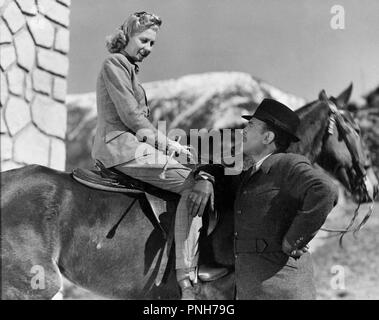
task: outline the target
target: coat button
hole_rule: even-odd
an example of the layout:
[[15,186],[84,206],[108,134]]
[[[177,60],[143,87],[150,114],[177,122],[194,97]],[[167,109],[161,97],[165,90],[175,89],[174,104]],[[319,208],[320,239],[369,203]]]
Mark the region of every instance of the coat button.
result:
[[234,235],[236,238],[238,236],[238,232],[235,232]]
[[237,214],[242,214],[242,210],[237,210]]

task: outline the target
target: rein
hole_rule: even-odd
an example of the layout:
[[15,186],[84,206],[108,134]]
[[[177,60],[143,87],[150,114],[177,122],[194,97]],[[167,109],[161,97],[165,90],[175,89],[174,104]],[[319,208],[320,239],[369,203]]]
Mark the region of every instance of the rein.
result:
[[[353,147],[348,135],[349,135],[348,131],[344,122],[343,117],[338,109],[334,103],[330,102],[328,104],[330,108],[331,112],[329,119],[327,134],[332,135],[334,134],[334,128],[336,127],[338,131],[346,145],[350,153],[352,160],[353,168],[356,173],[354,184],[351,186],[353,191],[357,191],[357,189],[361,189],[360,191],[367,194],[367,189],[364,180],[366,176],[366,172],[364,168],[360,164],[358,155],[356,151]],[[344,229],[321,228],[320,230],[332,233],[337,233],[341,236],[339,242],[342,247],[342,240],[345,234],[351,232],[355,235],[362,227],[367,221],[371,215],[373,211],[374,199],[373,199],[368,211],[362,220],[356,228],[351,229],[359,214],[359,210],[361,205],[361,200],[359,197],[357,208],[355,209],[353,217],[350,222],[348,226]],[[329,239],[330,237],[324,237]]]

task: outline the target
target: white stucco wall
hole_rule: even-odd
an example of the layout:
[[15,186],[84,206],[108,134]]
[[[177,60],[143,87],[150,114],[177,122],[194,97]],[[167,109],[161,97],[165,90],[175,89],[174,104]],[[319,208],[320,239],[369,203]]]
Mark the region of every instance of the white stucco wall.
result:
[[1,121],[0,125],[1,133],[1,171],[23,166],[27,164],[39,164],[61,170],[65,170],[66,154],[65,140],[67,121],[67,111],[65,106],[68,68],[70,0],[0,0],[0,106]]

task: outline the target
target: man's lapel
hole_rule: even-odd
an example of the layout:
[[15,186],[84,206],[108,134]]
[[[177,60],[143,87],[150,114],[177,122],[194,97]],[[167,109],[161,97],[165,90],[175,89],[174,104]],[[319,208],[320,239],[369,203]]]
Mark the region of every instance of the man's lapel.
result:
[[282,153],[274,153],[268,157],[262,164],[261,166],[261,170],[266,174],[268,174],[269,173],[272,166],[277,162],[278,162],[281,157]]
[[240,185],[241,187],[243,186],[249,181],[253,174],[255,174],[260,169],[256,170],[256,165],[252,165],[248,170],[242,172],[241,175],[241,181]]

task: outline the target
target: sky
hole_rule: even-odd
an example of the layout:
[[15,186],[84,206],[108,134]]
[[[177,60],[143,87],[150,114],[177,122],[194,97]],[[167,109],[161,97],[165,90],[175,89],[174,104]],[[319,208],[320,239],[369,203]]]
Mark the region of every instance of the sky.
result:
[[[320,90],[324,88],[329,95],[337,95],[352,81],[354,85],[352,101],[360,102],[362,96],[379,85],[379,0],[322,0],[135,0],[75,0],[71,2],[70,27],[70,66],[68,78],[68,94],[91,92],[95,91],[96,78],[102,62],[107,54],[105,47],[105,37],[113,32],[134,11],[148,11],[159,15],[163,21],[153,52],[140,66],[139,79],[144,82],[176,78],[189,74],[216,71],[235,71],[246,72],[275,86],[282,90],[310,100],[315,100]],[[333,29],[330,22],[336,20],[336,13],[330,12],[334,5],[342,6],[344,13],[344,29]]]

